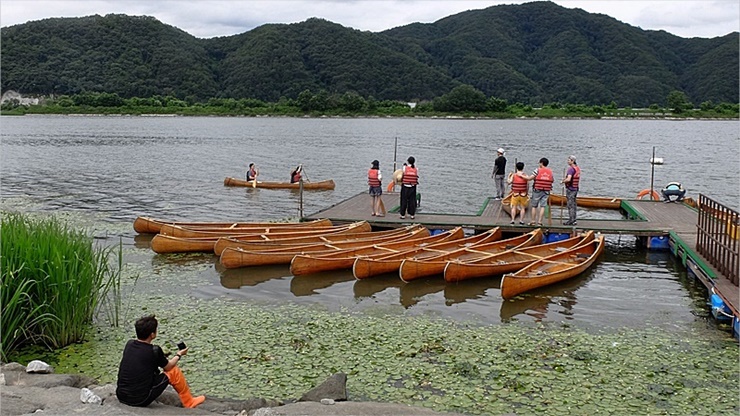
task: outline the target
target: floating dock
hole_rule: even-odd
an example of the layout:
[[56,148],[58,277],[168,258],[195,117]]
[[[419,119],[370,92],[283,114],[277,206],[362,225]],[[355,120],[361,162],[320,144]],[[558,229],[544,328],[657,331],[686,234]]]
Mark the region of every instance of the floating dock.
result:
[[[639,200],[622,200],[620,210],[624,214],[622,219],[579,219],[576,226],[563,225],[563,219],[558,215],[545,220],[542,229],[547,234],[569,234],[590,230],[604,234],[636,236],[649,250],[670,250],[696,279],[701,281],[707,288],[712,306],[712,314],[719,320],[730,320],[735,337],[740,337],[740,292],[738,288],[738,230],[738,213],[724,207],[705,197],[700,195],[699,207],[709,207],[704,211],[682,203],[665,203],[661,201]],[[413,223],[419,223],[431,229],[448,229],[460,226],[477,232],[499,226],[503,232],[527,232],[536,227],[525,225],[510,225],[510,216],[503,208],[501,201],[487,198],[477,212],[472,214],[458,214],[432,213],[424,211],[422,205],[412,220],[408,215],[402,220],[398,213],[398,193],[386,193],[381,196],[386,207],[391,207],[384,217],[372,216],[370,208],[371,202],[369,195],[364,192],[308,216],[304,220],[327,218],[336,224],[366,221],[378,228],[400,227]],[[717,251],[715,246],[719,246],[720,254],[711,254]],[[559,210],[554,206],[551,215]]]

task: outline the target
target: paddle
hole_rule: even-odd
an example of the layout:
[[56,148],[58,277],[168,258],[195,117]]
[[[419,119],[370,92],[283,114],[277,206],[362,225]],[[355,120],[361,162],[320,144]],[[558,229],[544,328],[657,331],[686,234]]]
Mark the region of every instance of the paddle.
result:
[[[385,216],[387,212],[383,201],[381,196],[378,196],[379,200],[378,209],[379,207],[379,212],[378,216]],[[382,214],[380,213],[381,211],[382,213]]]
[[305,170],[305,169],[302,164],[300,166],[302,177],[305,177],[305,181],[307,182],[311,182]]

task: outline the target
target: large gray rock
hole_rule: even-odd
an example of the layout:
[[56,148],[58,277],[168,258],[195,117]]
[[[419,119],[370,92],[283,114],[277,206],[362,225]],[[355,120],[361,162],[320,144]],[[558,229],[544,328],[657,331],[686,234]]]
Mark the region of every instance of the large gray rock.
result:
[[299,401],[308,401],[321,402],[322,399],[331,399],[337,401],[347,401],[347,396],[346,385],[347,377],[345,373],[336,373],[330,377],[318,386],[302,395]]

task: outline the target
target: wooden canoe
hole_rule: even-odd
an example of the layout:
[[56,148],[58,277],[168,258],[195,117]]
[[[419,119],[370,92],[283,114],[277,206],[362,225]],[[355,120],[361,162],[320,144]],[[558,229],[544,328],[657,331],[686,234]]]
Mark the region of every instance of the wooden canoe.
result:
[[[150,244],[152,249],[158,253],[204,252],[213,252],[215,244],[221,236],[216,236],[197,238],[187,238],[171,236],[159,233],[153,237]],[[266,234],[246,234],[231,236],[244,241],[275,241],[300,237],[314,237],[344,235],[369,232],[371,228],[370,224],[365,221],[355,223],[341,227],[337,227],[330,231],[320,229],[312,231],[277,232]],[[205,250],[206,244],[210,244],[209,249]]]
[[417,248],[404,252],[376,257],[358,257],[355,261],[352,267],[355,278],[362,279],[386,273],[397,272],[404,260],[411,258],[423,252],[441,254],[446,253],[477,244],[491,242],[499,240],[502,234],[499,228],[497,227],[482,233],[464,238]]
[[[225,248],[220,255],[220,262],[224,267],[229,268],[283,264],[289,264],[296,255],[302,255],[311,253],[324,254],[336,252],[345,252],[345,251],[368,246],[375,243],[365,240],[357,242],[335,243],[325,243],[256,251],[249,251],[238,248]],[[385,237],[378,240],[386,243],[394,243],[429,236],[429,230],[422,227],[407,232],[403,234]]]
[[291,262],[291,273],[296,276],[349,268],[353,266],[355,259],[361,256],[366,257],[382,256],[391,253],[397,253],[413,249],[419,247],[425,247],[436,243],[459,239],[463,237],[464,233],[461,227],[456,228],[443,233],[431,236],[398,242],[382,243],[344,251],[324,254],[302,255],[295,256]]
[[303,226],[298,223],[289,223],[295,225],[287,225],[247,228],[226,228],[200,229],[193,229],[181,226],[169,224],[165,224],[161,228],[160,234],[164,234],[177,237],[190,238],[216,237],[253,234],[266,234],[296,232],[320,233],[325,232],[329,232],[345,226]]
[[514,272],[540,259],[571,248],[577,245],[590,242],[594,237],[593,231],[589,231],[585,234],[556,242],[507,251],[470,262],[458,261],[449,261],[444,270],[444,277],[447,282],[453,282],[489,276],[496,276]]
[[428,276],[443,274],[448,261],[473,261],[487,256],[516,248],[522,248],[539,244],[542,240],[542,231],[538,228],[528,233],[515,237],[504,240],[481,244],[478,244],[440,255],[428,252],[423,252],[403,261],[399,269],[399,276],[403,281],[407,282]]
[[377,240],[392,236],[400,236],[415,229],[424,227],[419,224],[415,224],[405,227],[384,231],[366,232],[351,234],[334,234],[314,236],[298,237],[289,239],[262,241],[244,241],[234,237],[220,237],[214,245],[214,253],[219,256],[226,247],[237,248],[248,251],[257,251],[281,249],[288,249],[302,246],[327,243],[338,244],[363,241],[367,244],[371,244]]
[[[299,189],[300,183],[278,182],[257,181],[256,187],[253,185],[253,181],[248,181],[231,177],[227,177],[224,181],[224,186],[246,187],[253,188],[251,187],[270,189]],[[330,179],[316,182],[311,182],[303,181],[303,190],[333,190],[335,187],[335,182]]]
[[509,299],[521,293],[537,288],[575,277],[583,272],[592,265],[603,251],[604,247],[604,236],[599,236],[587,244],[579,245],[574,248],[536,261],[514,273],[504,275],[501,284],[501,294],[504,299]]
[[299,225],[308,227],[323,226],[332,226],[331,220],[327,219],[322,219],[298,223],[283,223],[261,222],[181,222],[161,220],[145,217],[138,217],[134,222],[134,230],[140,234],[147,233],[159,233],[163,225],[168,224],[177,225],[186,228],[200,230],[208,229],[231,228],[255,228],[278,227],[284,226],[289,227],[293,227]]
[[[590,196],[582,196],[578,195],[576,199],[577,205],[581,207],[604,209],[619,209],[621,206],[621,199],[619,198],[600,197]],[[549,202],[551,206],[566,206],[566,199],[565,195],[551,193],[549,197]]]

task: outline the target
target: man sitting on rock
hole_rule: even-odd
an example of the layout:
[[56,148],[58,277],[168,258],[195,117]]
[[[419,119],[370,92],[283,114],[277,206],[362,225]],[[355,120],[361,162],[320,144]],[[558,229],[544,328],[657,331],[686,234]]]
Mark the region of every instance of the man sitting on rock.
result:
[[205,401],[205,396],[192,397],[184,375],[178,366],[179,361],[188,353],[188,348],[183,346],[172,358],[167,359],[160,346],[152,344],[157,335],[158,322],[154,315],[149,315],[141,318],[135,322],[136,339],[129,340],[125,346],[122,359],[119,368],[116,395],[120,402],[131,406],[146,407],[163,393],[168,384],[172,385],[179,395],[184,408],[194,408]]

